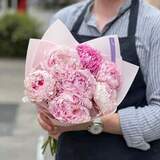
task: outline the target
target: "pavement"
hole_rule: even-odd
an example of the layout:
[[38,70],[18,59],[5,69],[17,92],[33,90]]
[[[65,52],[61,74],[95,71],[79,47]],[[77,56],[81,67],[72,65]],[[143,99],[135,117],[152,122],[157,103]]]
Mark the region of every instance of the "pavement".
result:
[[[43,142],[46,135],[42,130],[39,125],[36,118],[36,109],[34,105],[30,104],[25,104],[22,102],[22,98],[24,95],[23,91],[24,91],[23,83],[24,79],[25,60],[15,59],[0,59],[0,160],[46,160],[55,159],[52,157],[51,159],[49,152],[44,156],[42,156],[41,151],[41,146]],[[42,34],[48,28],[51,18],[56,11],[50,10],[44,10],[30,6],[29,11],[28,9],[29,14],[36,18],[42,24],[41,28]],[[0,16],[2,13],[0,11]]]
[[44,160],[37,157],[43,157],[39,156],[40,148],[38,151],[38,145],[40,145],[39,137],[45,134],[43,132],[40,128],[37,122],[36,115],[36,109],[34,105],[28,104],[24,104],[21,100],[23,96],[23,86],[24,74],[24,70],[25,60],[18,60],[0,59],[0,159],[3,160]]

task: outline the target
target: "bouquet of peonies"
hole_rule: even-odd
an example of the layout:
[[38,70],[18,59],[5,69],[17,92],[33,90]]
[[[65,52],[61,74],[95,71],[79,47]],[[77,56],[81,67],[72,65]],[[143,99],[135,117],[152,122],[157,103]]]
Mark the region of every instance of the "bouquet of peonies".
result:
[[[111,49],[110,54],[101,53],[103,51],[94,47],[94,44],[92,45],[88,43],[80,44],[76,43],[71,46],[64,43],[51,42],[45,39],[40,40],[35,50],[28,49],[32,55],[27,57],[26,68],[26,74],[24,82],[25,86],[25,96],[24,101],[28,100],[40,106],[40,110],[50,112],[50,118],[56,123],[64,126],[78,124],[87,122],[99,116],[106,114],[110,114],[115,112],[119,103],[118,101],[119,97],[119,93],[122,89],[124,85],[125,79],[123,76],[121,66],[117,64],[122,64],[122,60],[120,59],[121,63],[116,63],[116,53],[115,42],[113,38],[110,44]],[[49,138],[42,148],[46,149],[47,144],[51,144],[51,152],[54,153],[55,145],[55,140],[54,142],[50,136]],[[133,75],[132,75],[128,85],[129,86],[133,80],[136,74],[137,70],[135,70]],[[125,90],[123,98],[120,98],[122,101],[129,87]],[[61,22],[58,22],[61,27],[64,27]]]
[[[95,114],[92,113],[96,111],[98,115],[108,113],[113,113],[116,109],[117,92],[121,85],[121,74],[120,70],[116,64],[108,59],[107,56],[105,57],[97,50],[88,45],[84,44],[79,45],[75,48],[69,48],[65,46],[53,44],[53,48],[49,52],[45,53],[45,59],[36,67],[29,74],[25,79],[25,94],[29,101],[33,102],[37,104],[45,104],[48,110],[54,118],[62,123],[67,124],[75,124],[84,123],[89,121],[94,118]],[[96,106],[92,104],[95,102]]]

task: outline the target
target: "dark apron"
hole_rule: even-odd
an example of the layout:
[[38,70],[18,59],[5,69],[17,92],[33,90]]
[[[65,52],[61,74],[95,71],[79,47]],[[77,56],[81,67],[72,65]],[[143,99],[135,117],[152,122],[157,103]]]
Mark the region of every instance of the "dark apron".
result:
[[[150,143],[151,145],[151,149],[147,151],[143,151],[136,149],[127,147],[126,143],[122,136],[105,133],[103,133],[97,136],[91,134],[86,131],[80,131],[76,132],[70,132],[64,133],[60,136],[58,145],[58,149],[56,157],[56,160],[140,160],[144,159],[145,160],[160,160],[160,140],[155,141]],[[130,13],[128,31],[128,37],[119,38],[122,58],[126,61],[134,64],[140,66],[139,59],[137,55],[135,37],[137,22],[139,6],[139,0],[132,0],[132,5],[128,8],[109,25],[108,31],[112,25],[122,16],[130,9]],[[128,93],[122,103],[118,106],[118,110],[132,106],[139,107],[139,106],[143,107],[147,105],[146,96],[146,84],[145,84],[141,69],[140,69]],[[98,37],[93,37],[81,35],[77,34],[83,21],[84,16],[88,7],[88,5],[82,13],[75,24],[72,30],[72,33],[76,40],[80,42],[84,42]]]

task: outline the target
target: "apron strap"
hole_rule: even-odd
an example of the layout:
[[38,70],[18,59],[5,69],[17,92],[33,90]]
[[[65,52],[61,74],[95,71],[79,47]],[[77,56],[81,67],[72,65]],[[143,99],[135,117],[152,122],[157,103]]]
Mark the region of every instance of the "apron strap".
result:
[[132,0],[132,2],[130,14],[129,21],[128,32],[128,36],[135,36],[137,26],[138,16],[139,4],[139,0]]
[[111,22],[109,23],[107,29],[105,31],[101,36],[104,36],[105,35],[107,31],[111,30],[110,29],[117,21],[118,20],[129,10],[131,9],[131,5],[128,7],[118,16]]
[[[118,16],[110,23],[109,22],[107,30],[100,36],[104,36],[106,32],[110,29],[115,22],[119,19],[129,10],[130,10],[129,21],[128,30],[128,34],[129,38],[131,36],[135,36],[137,24],[138,16],[139,4],[139,0],[132,0],[132,2],[130,6],[123,11],[125,12],[123,12]],[[92,2],[93,1],[89,1],[89,2],[84,8],[82,12],[75,23],[72,29],[72,33],[74,33],[78,34],[78,32],[83,22],[85,14],[89,6]],[[110,38],[109,40],[111,48],[111,59],[114,64],[116,61],[116,55],[115,46],[115,42],[113,38]]]
[[[123,13],[122,13],[110,23],[109,22],[108,27],[106,31],[106,32],[105,31],[101,36],[104,36],[105,34],[112,26],[115,22],[125,14],[129,9],[131,10],[130,13],[129,21],[128,32],[128,36],[134,36],[136,32],[137,21],[138,17],[139,1],[140,0],[132,0],[132,4],[127,8],[125,9]],[[80,15],[77,19],[77,20],[74,25],[72,29],[73,34],[74,33],[78,33],[79,30],[83,22],[85,14],[89,6],[92,2],[91,0],[85,7]]]
[[82,12],[78,18],[77,19],[72,29],[72,31],[73,33],[77,33],[78,35],[78,32],[83,22],[85,14],[89,6],[92,2],[91,0],[84,8],[82,11]]

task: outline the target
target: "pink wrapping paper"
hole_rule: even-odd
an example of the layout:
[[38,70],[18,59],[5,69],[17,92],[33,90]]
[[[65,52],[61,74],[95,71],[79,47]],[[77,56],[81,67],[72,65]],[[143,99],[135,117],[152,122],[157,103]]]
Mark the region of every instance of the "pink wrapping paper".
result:
[[[65,45],[69,47],[75,47],[78,43],[64,24],[59,20],[57,20],[47,31],[42,38],[43,39],[31,39],[29,43],[26,60],[25,72],[25,76],[27,76],[32,70],[35,67],[44,59],[45,55],[46,52],[51,50],[54,46],[54,44]],[[121,68],[122,76],[122,80],[123,82],[121,87],[119,91],[118,90],[117,106],[120,104],[126,95],[138,71],[139,67],[127,62],[122,60],[120,53],[120,48],[118,38],[118,36],[114,35],[112,36],[106,36],[89,41],[85,42],[86,43],[100,51],[105,55],[107,55],[107,57],[111,57],[111,53],[112,49],[111,47],[110,40],[111,38],[114,39],[115,45],[115,58],[116,62],[119,66]],[[44,108],[40,111],[43,111],[52,121],[58,125],[62,125],[63,126],[64,124],[60,122],[51,118],[51,115],[46,112]],[[65,124],[66,125],[71,125],[69,124]]]

